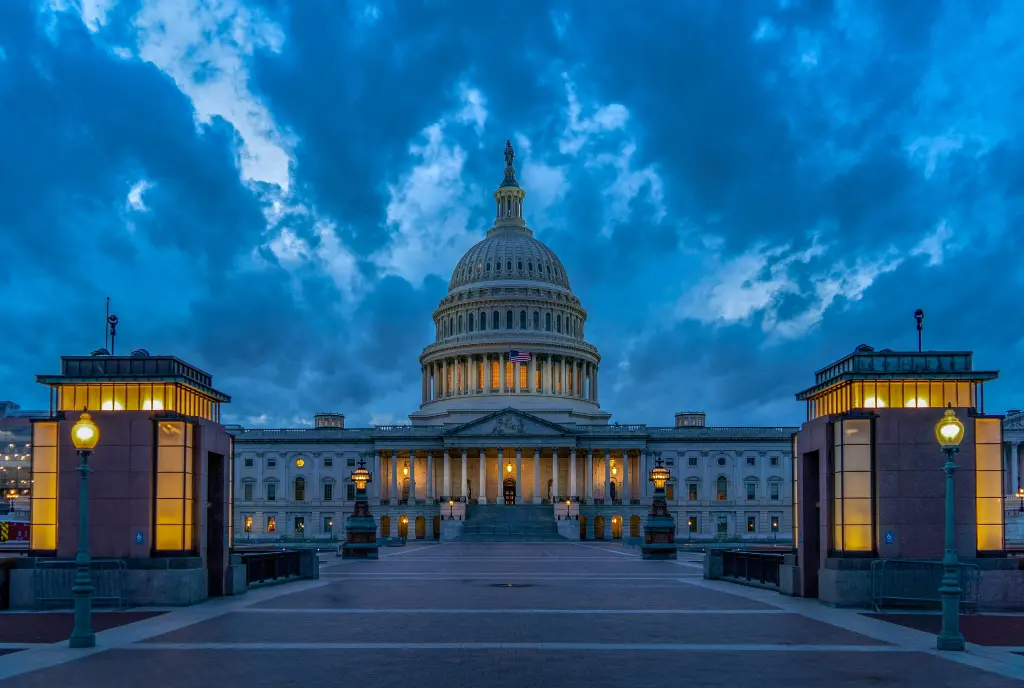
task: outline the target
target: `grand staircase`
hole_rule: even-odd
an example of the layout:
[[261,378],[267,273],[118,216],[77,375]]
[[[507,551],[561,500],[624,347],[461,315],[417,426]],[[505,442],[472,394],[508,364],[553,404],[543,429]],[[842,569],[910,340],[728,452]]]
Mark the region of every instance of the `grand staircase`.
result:
[[470,504],[467,509],[467,518],[462,533],[455,540],[462,542],[528,542],[557,541],[563,539],[558,534],[552,506],[528,504],[512,505],[482,505]]

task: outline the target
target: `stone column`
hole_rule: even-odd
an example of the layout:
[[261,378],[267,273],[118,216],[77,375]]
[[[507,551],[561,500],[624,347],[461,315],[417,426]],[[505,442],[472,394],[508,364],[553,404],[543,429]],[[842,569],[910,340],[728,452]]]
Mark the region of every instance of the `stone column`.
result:
[[392,453],[391,478],[391,488],[389,498],[392,505],[396,504],[399,498],[398,485],[398,450],[393,448]]
[[446,357],[442,361],[442,374],[441,395],[442,397],[447,396],[449,392],[448,379],[448,361]]
[[528,365],[527,383],[527,391],[532,394],[536,392],[536,360],[537,358],[535,354],[531,354],[530,361]]
[[638,478],[638,482],[640,486],[640,498],[646,498],[648,495],[648,474],[646,454],[646,450],[641,450],[639,455]]
[[610,497],[610,458],[611,456],[610,449],[605,449],[604,472],[604,493],[603,497],[607,504]]
[[462,451],[460,481],[461,485],[460,492],[460,496],[464,498],[467,497],[467,451],[464,447]]
[[409,454],[409,462],[410,472],[409,476],[410,488],[410,504],[415,503],[416,495],[416,481],[415,458],[415,450],[410,449]]
[[580,496],[578,492],[576,471],[577,453],[576,447],[571,449],[569,471],[569,481],[570,487],[568,492],[568,496]]
[[499,354],[499,393],[505,393],[506,387],[507,387],[505,377],[506,367],[504,362],[505,354]]
[[515,498],[516,504],[522,504],[522,499],[521,489],[522,481],[522,451],[521,447],[516,447],[516,487]]
[[591,449],[586,450],[587,456],[584,491],[586,499],[590,502],[593,498],[592,490],[593,486],[593,462],[594,450]]
[[567,383],[566,377],[567,363],[566,358],[563,356],[561,359],[560,374],[560,381],[561,385],[560,394],[564,396],[567,394]]
[[521,370],[522,364],[519,362],[514,362],[512,371],[513,375],[513,380],[511,386],[513,393],[519,393],[521,390],[520,384],[521,378]]
[[443,488],[444,494],[441,496],[452,497],[451,484],[451,478],[450,463],[449,450],[445,448],[443,456]]
[[559,489],[559,459],[558,454],[559,450],[557,446],[552,449],[552,502],[560,494]]
[[540,483],[539,477],[540,469],[540,448],[534,448],[534,491],[533,504],[541,504]]
[[597,366],[594,366],[593,375],[594,401],[595,403],[599,403],[599,390],[598,386],[599,374],[599,370]]
[[630,469],[630,455],[628,449],[623,449],[623,460],[622,495],[623,503],[628,505],[631,498],[629,473]]
[[[480,452],[479,482],[478,487],[478,500],[480,504],[486,504],[486,450],[482,448]],[[501,455],[501,451],[499,448],[499,458]]]
[[1011,460],[1011,493],[1016,492],[1020,480],[1019,465],[1019,442],[1012,442],[1010,446]]
[[426,490],[427,492],[426,497],[428,502],[434,499],[434,482],[433,451],[428,450],[426,458],[426,467],[427,473]]

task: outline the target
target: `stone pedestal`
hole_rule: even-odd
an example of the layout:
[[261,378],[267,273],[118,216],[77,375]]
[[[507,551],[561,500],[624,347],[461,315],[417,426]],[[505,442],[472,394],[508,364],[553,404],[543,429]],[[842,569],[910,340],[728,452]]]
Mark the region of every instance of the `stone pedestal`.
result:
[[668,511],[664,488],[658,489],[656,487],[651,507],[644,528],[644,540],[641,550],[643,559],[655,559],[672,560],[677,559],[677,548],[675,542],[675,520]]
[[347,539],[342,546],[342,559],[356,558],[378,559],[378,548],[376,534],[377,529],[375,521],[370,511],[365,488],[356,490],[356,498],[354,511],[346,520]]

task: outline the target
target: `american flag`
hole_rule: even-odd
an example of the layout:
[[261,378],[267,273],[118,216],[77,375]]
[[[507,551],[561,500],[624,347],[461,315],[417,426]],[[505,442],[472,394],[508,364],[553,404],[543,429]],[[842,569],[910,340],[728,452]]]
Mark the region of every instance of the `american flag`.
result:
[[513,350],[510,350],[510,354],[509,361],[522,363],[531,361],[532,355],[530,352]]

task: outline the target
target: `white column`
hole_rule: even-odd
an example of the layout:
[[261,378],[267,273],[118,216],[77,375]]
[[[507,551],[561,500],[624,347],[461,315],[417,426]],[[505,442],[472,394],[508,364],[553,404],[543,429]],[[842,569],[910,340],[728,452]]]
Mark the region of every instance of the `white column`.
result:
[[451,484],[451,478],[450,465],[449,450],[445,448],[443,456],[443,486],[444,496],[448,497],[452,497]]
[[640,487],[640,497],[645,499],[648,495],[648,485],[649,481],[647,477],[649,472],[647,467],[646,450],[641,450],[639,455],[638,480]]
[[464,447],[462,451],[460,481],[461,485],[460,492],[460,496],[464,498],[467,497],[467,451]]
[[534,448],[534,478],[533,482],[534,486],[533,504],[541,504],[540,483],[539,477],[540,469],[540,448]]
[[522,504],[522,499],[521,489],[522,481],[522,451],[521,447],[516,447],[516,487],[515,498],[516,504]]
[[570,456],[569,479],[570,487],[568,492],[568,496],[579,496],[578,492],[576,472],[577,452],[576,448],[572,448]]
[[[479,480],[478,489],[478,500],[479,504],[486,504],[486,450],[481,448],[480,453]],[[499,458],[501,455],[501,451],[499,448]]]
[[1019,442],[1012,442],[1010,446],[1011,458],[1011,492],[1016,492],[1020,480],[1019,467]]
[[587,458],[586,462],[585,485],[585,495],[588,501],[592,501],[593,497],[593,462],[594,450],[589,448],[586,452]]
[[628,505],[631,498],[630,489],[629,470],[630,472],[630,454],[628,449],[623,449],[623,459],[622,492],[623,503]]
[[593,372],[594,400],[595,404],[599,402],[599,396],[598,398],[599,391],[598,384],[599,374],[599,370],[597,366],[595,366]]
[[529,361],[528,368],[527,391],[531,393],[536,393],[536,360],[537,358],[535,354],[531,354],[530,363]]
[[560,495],[559,488],[559,466],[558,447],[554,447],[552,450],[552,501],[554,502],[555,498]]
[[520,382],[521,380],[521,373],[522,363],[518,362],[515,362],[513,368],[513,382],[511,386],[514,393],[519,393],[521,390]]
[[504,394],[507,387],[505,377],[506,368],[504,360],[506,355],[502,353],[503,354],[499,354],[499,392]]
[[434,478],[433,455],[432,451],[428,450],[426,459],[427,483],[426,488],[427,492],[426,496],[428,501],[433,500],[435,496],[434,491]]
[[610,449],[605,449],[604,470],[604,493],[603,497],[606,501],[610,499],[610,455],[611,457]]
[[409,449],[409,504],[416,504],[416,449]]
[[564,356],[561,358],[560,375],[560,382],[561,386],[560,393],[563,396],[567,394],[566,374],[567,366],[567,362]]
[[397,500],[399,499],[398,486],[398,450],[393,448],[392,453],[391,476],[391,489],[389,497],[392,505],[397,504]]

